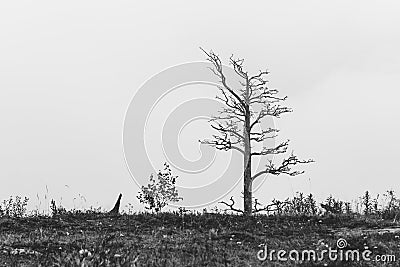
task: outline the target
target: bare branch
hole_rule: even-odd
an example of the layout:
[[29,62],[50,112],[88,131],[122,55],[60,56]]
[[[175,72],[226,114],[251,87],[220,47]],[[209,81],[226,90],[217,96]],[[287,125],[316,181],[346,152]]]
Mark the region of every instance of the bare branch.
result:
[[266,114],[265,109],[261,109],[261,110],[258,115],[256,119],[254,121],[250,126],[250,130],[258,123],[260,123],[260,120],[266,116],[267,116],[267,112]]
[[311,163],[315,161],[311,159],[305,160],[300,160],[292,153],[286,160],[285,158],[279,167],[278,165],[278,167],[273,164],[271,160],[269,160],[269,164],[266,165],[266,169],[262,171],[259,172],[252,177],[252,181],[253,180],[261,175],[266,174],[271,174],[275,175],[286,174],[291,176],[295,176],[304,173],[304,171],[292,171],[292,167],[295,165],[300,164]]
[[237,113],[235,109],[228,108],[224,108],[217,113],[221,114],[218,116],[214,116],[210,119],[210,123],[211,121],[226,120],[238,120],[242,122],[244,122],[244,118],[243,120],[244,115],[239,113]]
[[287,107],[283,107],[279,105],[275,105],[273,106],[268,108],[268,115],[279,118],[280,115],[284,113],[292,112],[292,109]]
[[246,80],[247,80],[248,76],[247,77],[247,72],[243,71],[243,65],[244,59],[234,59],[232,54],[230,58],[230,63],[233,67],[236,73],[241,77]]
[[223,137],[217,135],[213,135],[214,140],[207,140],[209,139],[203,140],[199,140],[200,143],[212,146],[219,150],[224,150],[226,151],[232,148],[232,144],[226,133]]
[[212,128],[220,132],[225,133],[229,133],[234,136],[241,140],[244,140],[244,137],[240,134],[238,132],[238,126],[232,121],[228,123],[227,122],[224,126],[220,123],[216,122],[218,126],[211,125]]
[[267,101],[272,101],[270,100],[279,101],[285,101],[287,98],[287,96],[283,97],[279,97],[275,96],[278,92],[278,90],[276,89],[270,89],[264,85],[268,82],[265,80],[261,80],[261,82],[257,84],[250,84],[251,87],[255,89],[252,90],[259,92],[250,98],[250,104],[255,103],[264,103]]
[[207,52],[202,48],[200,46],[200,48],[207,56],[208,57],[207,60],[211,62],[214,66],[216,73],[217,73],[216,76],[219,77],[221,82],[225,89],[227,89],[238,101],[242,106],[244,109],[246,105],[244,102],[234,91],[234,90],[229,87],[226,82],[226,78],[223,72],[222,64],[220,59],[218,55],[216,55],[213,51]]
[[224,201],[222,201],[218,202],[225,205],[229,208],[227,209],[225,209],[225,211],[229,210],[241,213],[244,213],[244,211],[236,208],[234,208],[235,202],[233,199],[233,196],[231,196],[230,199],[231,203],[229,205],[228,203]]
[[[274,202],[268,205],[262,205],[259,201],[258,203],[258,199],[255,199],[254,204],[253,213],[259,213],[257,212],[267,211],[268,213],[272,211],[276,211],[280,208],[277,206],[284,204],[289,204],[285,202]],[[260,208],[258,208],[258,206],[263,206]],[[270,208],[274,207],[275,205],[275,208],[273,209]]]
[[224,98],[217,96],[216,95],[216,99],[218,99],[222,101],[229,107],[234,110],[238,111],[239,113],[244,115],[245,111],[239,102],[232,96],[228,96],[223,87],[217,86],[220,90]]
[[226,132],[221,132],[221,136],[216,135],[212,135],[213,139],[214,140],[205,139],[207,140],[199,140],[200,143],[203,144],[209,145],[216,148],[216,149],[221,150],[227,151],[230,149],[234,149],[244,153],[241,149],[233,145],[239,144],[241,143],[241,139],[236,140],[232,140],[230,135]]
[[272,148],[265,147],[264,146],[260,152],[254,152],[250,155],[255,156],[263,156],[268,155],[285,153],[287,150],[289,142],[289,140],[287,140]]
[[274,117],[279,118],[281,114],[285,113],[292,112],[292,109],[278,105],[270,105],[268,104],[264,107],[260,109],[262,110],[258,111],[258,114],[255,120],[251,123],[250,127],[250,131],[256,124],[260,123],[263,118],[267,116],[271,116]]
[[[268,128],[264,130],[263,130],[260,132],[251,132],[250,135],[251,136],[250,140],[258,142],[261,142],[265,140],[266,139],[273,138],[277,137],[277,134],[273,134],[279,132],[279,130],[277,129],[272,128]],[[273,135],[270,135],[271,134]]]

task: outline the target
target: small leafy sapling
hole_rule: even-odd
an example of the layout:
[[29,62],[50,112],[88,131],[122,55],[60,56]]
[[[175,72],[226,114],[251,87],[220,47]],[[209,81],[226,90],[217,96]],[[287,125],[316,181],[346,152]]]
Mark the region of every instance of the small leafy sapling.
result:
[[325,213],[337,214],[341,214],[343,213],[343,209],[345,205],[346,204],[342,201],[338,199],[336,199],[331,195],[326,199],[325,203],[321,203],[321,207],[325,210]]
[[16,217],[17,218],[25,216],[27,211],[27,205],[29,200],[26,196],[23,200],[20,196],[15,196],[15,198],[14,199],[11,195],[8,200],[3,200],[3,201],[0,205],[0,216]]
[[353,212],[351,207],[351,203],[350,202],[346,202],[344,203],[345,207],[345,213],[348,214],[352,214]]
[[317,204],[313,194],[311,192],[307,197],[305,201],[306,209],[306,214],[310,215],[314,215],[317,214],[318,208],[317,209]]
[[369,191],[366,191],[363,197],[362,198],[362,202],[364,209],[364,213],[365,215],[369,215],[371,213],[373,206],[370,194],[369,195]]
[[57,207],[57,205],[54,199],[52,199],[51,202],[50,207],[52,216],[60,215],[63,214],[67,213],[66,209],[63,206],[59,205]]
[[178,202],[184,198],[178,196],[178,191],[175,185],[178,177],[173,175],[170,166],[166,163],[164,163],[164,168],[161,172],[161,169],[156,176],[151,174],[149,179],[150,183],[146,186],[142,186],[137,197],[141,203],[145,205],[145,208],[156,212],[160,212],[165,206],[172,202]]

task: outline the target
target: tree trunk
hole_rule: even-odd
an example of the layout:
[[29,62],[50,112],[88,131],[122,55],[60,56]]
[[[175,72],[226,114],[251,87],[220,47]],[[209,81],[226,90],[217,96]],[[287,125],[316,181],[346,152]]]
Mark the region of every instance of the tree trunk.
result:
[[[248,216],[252,214],[252,189],[251,170],[251,157],[249,157],[247,161],[247,166],[245,166],[244,175],[244,214]],[[246,165],[246,160],[245,163]]]
[[251,161],[251,155],[250,132],[250,113],[248,107],[246,111],[244,130],[244,166],[244,188],[243,192],[244,196],[244,213],[247,217],[248,216],[252,214],[252,184]]

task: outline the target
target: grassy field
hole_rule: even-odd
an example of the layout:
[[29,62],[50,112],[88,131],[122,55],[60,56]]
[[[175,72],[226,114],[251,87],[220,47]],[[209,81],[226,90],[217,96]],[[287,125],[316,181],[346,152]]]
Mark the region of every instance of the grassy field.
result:
[[[391,221],[358,215],[292,216],[272,216],[260,215],[247,218],[243,216],[218,213],[170,212],[157,214],[145,213],[115,216],[92,212],[71,212],[54,216],[33,216],[18,218],[4,216],[0,217],[0,258],[1,266],[400,266],[400,225]],[[339,238],[344,238],[347,242],[347,249],[357,249],[361,252],[367,249],[372,250],[371,261],[330,261],[327,256],[323,261],[298,261],[258,260],[257,253],[267,245],[268,249],[282,250],[313,250],[320,251],[328,246],[334,249]],[[373,260],[376,255],[395,255],[397,262],[379,263]]]

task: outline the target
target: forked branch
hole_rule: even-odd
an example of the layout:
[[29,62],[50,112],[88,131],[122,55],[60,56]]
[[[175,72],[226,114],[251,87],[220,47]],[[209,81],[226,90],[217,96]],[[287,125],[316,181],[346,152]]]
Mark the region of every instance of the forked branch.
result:
[[244,211],[234,207],[235,203],[234,199],[233,201],[233,196],[231,196],[230,199],[231,203],[228,203],[224,201],[220,201],[219,203],[223,204],[228,207],[228,208],[223,211],[227,211],[229,210],[241,213],[244,213]]
[[304,171],[292,170],[293,165],[311,163],[315,161],[311,159],[305,160],[300,160],[292,153],[290,156],[282,161],[281,165],[277,166],[276,166],[270,159],[268,164],[266,165],[266,169],[255,174],[252,178],[253,181],[258,177],[264,174],[270,174],[275,175],[286,174],[292,176],[294,176],[299,175],[304,173]]
[[213,51],[207,52],[202,48],[200,46],[200,49],[208,56],[207,60],[213,64],[214,68],[215,69],[211,69],[216,76],[220,78],[220,81],[225,89],[235,98],[241,105],[244,110],[246,105],[244,102],[236,92],[229,86],[228,85],[226,81],[226,77],[223,71],[223,68],[222,63],[218,55],[216,55]]
[[[267,211],[269,214],[269,212],[278,211],[280,207],[277,206],[281,205],[286,203],[282,202],[274,202],[268,205],[263,205],[259,202],[257,198],[256,198],[254,202],[253,213],[259,213],[257,212]],[[260,206],[262,207],[259,207]],[[274,207],[276,208],[273,208]]]

